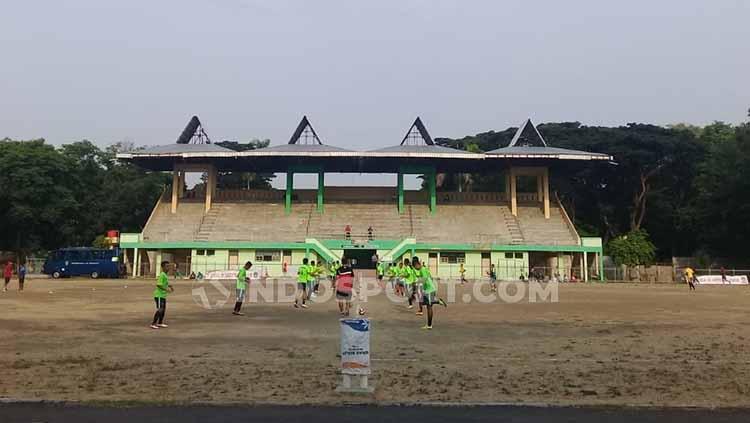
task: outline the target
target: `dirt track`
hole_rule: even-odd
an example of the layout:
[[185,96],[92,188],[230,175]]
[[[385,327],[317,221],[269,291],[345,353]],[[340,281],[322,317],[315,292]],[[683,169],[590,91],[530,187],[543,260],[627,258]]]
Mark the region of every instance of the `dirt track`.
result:
[[750,368],[748,312],[750,288],[746,286],[699,287],[695,294],[680,286],[616,285],[561,285],[558,303],[478,304],[451,304],[448,309],[437,308],[434,331],[420,331],[423,321],[399,304],[392,304],[382,295],[367,302],[368,315],[373,321],[372,348],[376,392],[372,398],[342,396],[333,391],[337,383],[338,315],[334,302],[313,305],[309,310],[296,310],[288,304],[246,304],[247,317],[231,316],[231,305],[207,311],[194,303],[189,280],[176,282],[177,292],[169,298],[167,317],[169,329],[153,330],[146,328],[153,313],[151,281],[99,280],[30,280],[24,293],[0,293],[0,397],[71,400],[193,401],[223,403],[338,403],[346,401],[418,402],[498,402],[729,406],[750,405]]

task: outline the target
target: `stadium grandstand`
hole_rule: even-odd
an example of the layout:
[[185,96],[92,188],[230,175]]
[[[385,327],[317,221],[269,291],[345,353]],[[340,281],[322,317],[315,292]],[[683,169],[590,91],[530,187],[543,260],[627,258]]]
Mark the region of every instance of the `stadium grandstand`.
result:
[[[329,263],[345,256],[354,259],[360,269],[373,268],[373,254],[387,264],[412,255],[422,258],[439,278],[456,278],[463,264],[467,280],[487,277],[491,264],[495,264],[498,279],[516,280],[538,271],[563,279],[592,280],[602,278],[602,247],[601,238],[580,237],[556,195],[549,190],[550,173],[612,161],[609,155],[551,147],[528,118],[506,147],[478,154],[437,145],[418,117],[399,144],[370,151],[355,151],[323,143],[305,116],[287,144],[238,152],[211,143],[198,118],[194,116],[175,143],[117,155],[119,159],[152,171],[171,172],[173,184],[158,201],[141,233],[123,233],[120,240],[129,271],[134,276],[153,275],[160,260],[178,263],[180,272],[186,274],[235,268],[249,259],[271,277],[291,276],[291,272],[305,257]],[[217,189],[217,174],[227,172],[286,173],[286,189]],[[441,173],[497,174],[501,182],[494,192],[450,192],[437,190]],[[397,181],[394,187],[325,186],[325,173],[396,174]],[[317,174],[317,189],[294,189],[294,174]],[[423,188],[415,190],[404,189],[404,175],[421,175]],[[187,190],[185,174],[193,172],[203,175],[203,182]]]

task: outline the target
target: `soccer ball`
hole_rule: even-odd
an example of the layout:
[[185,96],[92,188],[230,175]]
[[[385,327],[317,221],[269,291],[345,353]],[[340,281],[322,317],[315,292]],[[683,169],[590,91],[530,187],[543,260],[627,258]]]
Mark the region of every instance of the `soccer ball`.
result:
[[360,307],[362,306],[358,307],[358,313],[360,316],[364,316],[366,314],[366,310],[362,307]]

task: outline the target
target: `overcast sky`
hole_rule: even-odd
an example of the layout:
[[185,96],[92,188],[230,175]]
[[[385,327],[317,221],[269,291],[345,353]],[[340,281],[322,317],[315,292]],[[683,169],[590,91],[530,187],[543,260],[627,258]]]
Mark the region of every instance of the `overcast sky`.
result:
[[750,104],[750,2],[742,0],[580,1],[403,1],[286,1],[276,0],[172,1],[3,1],[0,18],[0,137],[23,139],[42,137],[55,144],[86,138],[103,145],[126,139],[142,145],[173,143],[193,113],[199,116],[212,140],[270,138],[273,144],[286,142],[303,114],[307,115],[325,143],[362,150],[398,143],[415,116],[420,115],[434,137],[457,137],[517,125],[528,115],[535,121],[578,121],[592,125],[617,125],[635,121],[662,124],[684,122],[703,124],[716,120],[743,122]]

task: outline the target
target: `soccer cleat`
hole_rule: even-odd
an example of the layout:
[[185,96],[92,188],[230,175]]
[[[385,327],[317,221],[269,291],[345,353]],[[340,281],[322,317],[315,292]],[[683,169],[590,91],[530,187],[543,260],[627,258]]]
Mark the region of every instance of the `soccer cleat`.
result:
[[409,309],[413,309],[413,305],[408,305],[407,309],[408,308]]
[[307,305],[303,303],[301,306],[301,307],[306,309],[309,307]]
[[423,314],[423,312],[421,311],[417,311],[415,314],[418,316],[422,316]]
[[159,326],[158,326],[154,324],[150,325],[150,328],[153,329],[159,329]]
[[426,330],[432,330],[432,326],[428,325],[424,325],[426,326],[421,327],[421,329]]
[[159,323],[161,324],[156,325],[160,328],[167,328],[168,326],[167,324]]
[[299,307],[298,303],[294,303],[294,308],[299,308]]
[[239,316],[244,316],[245,314],[241,312],[236,311],[231,314]]

